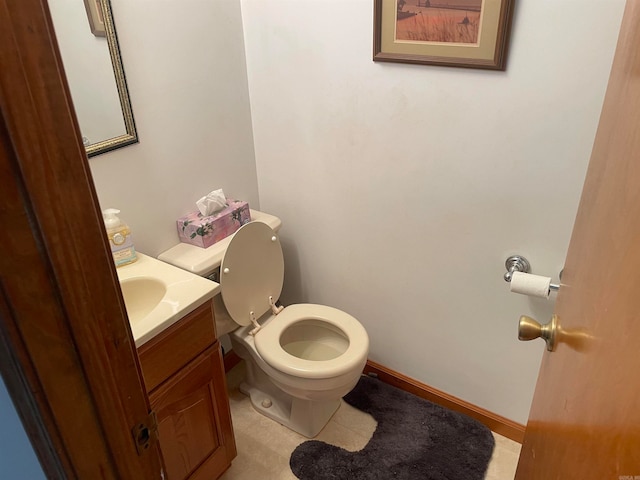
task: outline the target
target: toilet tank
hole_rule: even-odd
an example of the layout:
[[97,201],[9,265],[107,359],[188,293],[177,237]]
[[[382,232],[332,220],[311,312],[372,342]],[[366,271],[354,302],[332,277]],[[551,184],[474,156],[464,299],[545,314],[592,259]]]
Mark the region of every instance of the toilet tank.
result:
[[[180,243],[160,254],[157,258],[160,260],[178,267],[200,276],[208,277],[215,273],[219,268],[225,252],[233,236],[229,236],[206,248],[203,248],[183,243]],[[280,229],[282,222],[278,217],[255,210],[250,210],[252,221],[259,221],[267,224],[276,232]],[[217,281],[213,277],[212,280]]]
[[[203,248],[185,243],[180,243],[160,254],[157,258],[162,261],[201,276],[206,277],[217,283],[219,279],[219,269],[226,250],[231,240],[232,236],[221,240],[207,248]],[[216,332],[219,337],[235,330],[238,326],[230,317],[222,301],[221,294],[214,296],[213,304],[216,323]],[[252,222],[259,221],[267,224],[276,232],[280,229],[282,222],[278,217],[255,210],[250,210]]]

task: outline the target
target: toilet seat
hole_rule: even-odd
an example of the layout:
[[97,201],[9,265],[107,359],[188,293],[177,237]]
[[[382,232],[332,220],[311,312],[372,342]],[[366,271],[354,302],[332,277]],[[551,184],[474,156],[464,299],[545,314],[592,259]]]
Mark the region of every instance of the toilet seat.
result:
[[[228,246],[221,264],[220,286],[222,299],[230,316],[238,325],[245,326],[253,324],[256,328],[247,333],[253,337],[256,351],[265,363],[277,371],[302,379],[324,379],[335,378],[364,368],[368,351],[368,336],[363,326],[352,316],[338,309],[322,305],[308,304],[296,304],[283,308],[274,306],[281,293],[284,277],[284,260],[281,246],[276,234],[268,225],[260,222],[249,222],[236,231]],[[333,355],[323,355],[321,360],[301,358],[286,351],[281,342],[287,336],[302,337],[308,334],[310,329],[319,334],[317,342],[310,337],[301,341],[311,350],[333,351]],[[260,325],[256,321],[271,310],[272,316]],[[295,324],[308,326],[296,332]]]
[[267,225],[261,222],[249,222],[236,231],[227,248],[221,264],[220,284],[222,299],[231,318],[240,326],[246,326],[251,324],[272,308],[273,304],[279,299],[282,289],[284,278],[284,260],[280,242],[275,232]]
[[[276,318],[272,318],[255,336],[254,340],[256,349],[264,361],[272,367],[284,373],[301,378],[318,379],[336,377],[364,366],[368,350],[368,337],[364,328],[355,318],[345,312],[332,307],[314,304],[295,304],[287,307],[278,314]],[[293,325],[308,320],[317,320],[322,327],[339,331],[348,343],[346,350],[338,356],[329,360],[308,360],[292,355],[284,350],[280,342],[284,332]]]

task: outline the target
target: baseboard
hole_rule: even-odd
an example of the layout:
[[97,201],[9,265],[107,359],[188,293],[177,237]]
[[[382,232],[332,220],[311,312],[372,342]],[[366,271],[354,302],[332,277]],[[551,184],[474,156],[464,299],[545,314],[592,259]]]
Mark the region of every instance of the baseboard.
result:
[[382,381],[386,383],[442,406],[469,416],[479,421],[495,432],[521,444],[524,438],[525,426],[479,407],[427,385],[381,365],[373,361],[368,360],[364,370],[365,373],[373,373]]
[[[381,365],[371,360],[368,360],[363,372],[375,374],[381,381],[442,406],[469,416],[481,422],[493,431],[518,443],[522,443],[524,436],[525,426],[479,407],[420,382]],[[232,349],[224,354],[224,361],[225,373],[230,370],[242,360]]]
[[223,355],[223,360],[225,373],[227,373],[234,367],[243,360],[231,349]]

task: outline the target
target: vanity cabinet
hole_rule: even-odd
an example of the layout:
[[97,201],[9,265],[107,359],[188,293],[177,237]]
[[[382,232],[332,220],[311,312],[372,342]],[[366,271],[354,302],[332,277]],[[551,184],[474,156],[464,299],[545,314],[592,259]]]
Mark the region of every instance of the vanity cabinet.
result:
[[152,410],[156,413],[160,446],[164,461],[167,480],[185,480],[216,479],[228,468],[236,452],[220,345],[215,336],[215,327],[211,302],[207,302],[138,349],[143,376],[150,400]]

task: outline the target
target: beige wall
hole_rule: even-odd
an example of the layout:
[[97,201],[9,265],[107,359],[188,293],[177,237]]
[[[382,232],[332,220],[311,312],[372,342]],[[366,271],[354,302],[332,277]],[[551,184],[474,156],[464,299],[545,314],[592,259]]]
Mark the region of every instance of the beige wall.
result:
[[556,277],[562,268],[604,94],[623,8],[624,0],[518,0],[507,72],[372,63],[372,0],[241,0],[261,208],[282,218],[286,262],[285,299],[290,302],[309,301],[333,305],[352,313],[366,326],[371,338],[371,358],[393,369],[518,422],[525,424],[544,346],[542,342],[518,343],[515,331],[519,315],[528,314],[546,322],[553,309],[553,302],[510,294],[503,278],[505,257],[520,252],[532,262],[534,273]]

